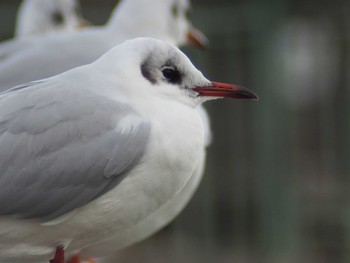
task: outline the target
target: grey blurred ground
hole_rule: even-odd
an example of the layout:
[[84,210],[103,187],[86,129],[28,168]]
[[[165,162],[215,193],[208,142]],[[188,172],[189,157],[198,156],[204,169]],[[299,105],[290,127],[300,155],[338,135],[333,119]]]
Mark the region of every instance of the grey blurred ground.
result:
[[[209,150],[206,176],[193,200],[181,215],[168,227],[152,238],[121,253],[119,257],[111,258],[108,262],[197,262],[282,263],[286,262],[329,263],[350,261],[350,138],[350,89],[349,79],[350,61],[350,37],[349,1],[273,0],[193,0],[193,23],[207,35],[212,44],[207,51],[200,51],[189,48],[184,49],[194,62],[210,79],[241,84],[257,92],[261,98],[259,102],[231,101],[207,103],[213,125],[214,141]],[[84,16],[98,24],[104,24],[116,1],[81,0]],[[0,0],[0,39],[12,37],[17,0]]]

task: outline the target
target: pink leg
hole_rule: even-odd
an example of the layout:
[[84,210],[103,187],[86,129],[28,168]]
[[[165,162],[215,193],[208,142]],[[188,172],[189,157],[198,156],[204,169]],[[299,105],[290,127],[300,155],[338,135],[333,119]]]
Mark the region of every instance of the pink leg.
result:
[[48,262],[51,263],[65,263],[64,248],[61,246],[57,247],[56,250],[55,255],[53,259]]

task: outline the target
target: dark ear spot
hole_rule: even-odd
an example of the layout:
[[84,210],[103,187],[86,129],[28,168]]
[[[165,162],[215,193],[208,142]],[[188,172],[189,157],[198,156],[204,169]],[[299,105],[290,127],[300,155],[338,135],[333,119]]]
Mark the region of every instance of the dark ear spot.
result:
[[151,68],[149,64],[146,63],[148,62],[144,62],[141,66],[141,72],[144,77],[153,84],[156,84],[156,80],[154,76],[152,75]]
[[62,14],[63,13],[58,12],[54,12],[51,16],[51,19],[55,25],[60,25],[64,23],[64,18]]

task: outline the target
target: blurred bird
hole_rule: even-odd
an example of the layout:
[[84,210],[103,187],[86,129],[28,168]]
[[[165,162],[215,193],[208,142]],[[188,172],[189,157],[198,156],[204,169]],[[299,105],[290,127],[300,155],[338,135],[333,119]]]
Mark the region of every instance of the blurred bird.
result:
[[124,33],[128,34],[131,38],[149,36],[168,42],[177,46],[182,46],[188,44],[202,48],[208,44],[208,40],[199,30],[194,27],[190,21],[191,6],[189,0],[154,0],[150,1],[136,0],[122,0],[112,16],[108,24],[112,27],[121,29]]
[[16,85],[35,80],[52,76],[63,72],[69,69],[92,62],[113,47],[118,44],[128,39],[139,37],[154,37],[168,42],[175,45],[181,45],[187,43],[191,43],[202,46],[206,44],[206,38],[195,29],[188,20],[185,15],[189,8],[189,4],[187,0],[151,0],[147,1],[139,0],[123,0],[113,13],[111,18],[105,27],[87,29],[81,32],[67,33],[63,33],[41,37],[35,37],[9,41],[2,44],[0,48],[0,57],[4,58],[0,64],[0,91],[3,91]]
[[86,27],[89,23],[83,19],[81,15],[79,2],[76,0],[24,0],[21,5],[17,16],[15,36],[18,38],[39,35],[43,35],[60,32],[71,32],[81,28]]
[[158,40],[142,38],[128,41],[111,50],[95,62],[50,78],[21,85],[0,94],[0,156],[1,160],[0,191],[0,260],[29,262],[47,260],[56,253],[51,263],[64,263],[64,253],[73,254],[81,249],[106,240],[126,231],[132,232],[140,223],[153,215],[186,187],[199,165],[201,153],[204,146],[203,125],[196,107],[206,100],[221,98],[256,99],[256,95],[243,87],[209,81],[193,66],[188,58],[177,48]]

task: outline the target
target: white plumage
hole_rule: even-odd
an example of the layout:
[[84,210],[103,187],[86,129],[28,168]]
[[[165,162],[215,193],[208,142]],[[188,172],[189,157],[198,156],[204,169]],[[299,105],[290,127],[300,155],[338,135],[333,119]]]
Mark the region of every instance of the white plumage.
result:
[[[199,167],[204,145],[204,133],[203,124],[196,108],[200,103],[211,98],[226,97],[251,99],[256,97],[252,92],[240,87],[208,81],[191,63],[186,56],[173,46],[153,39],[135,39],[127,42],[113,49],[94,63],[80,67],[54,77],[14,88],[0,95],[0,154],[2,158],[0,180],[0,260],[28,262],[46,260],[52,257],[56,247],[62,245],[70,254],[115,237],[128,231],[133,234],[133,228],[155,215],[186,187]],[[124,246],[122,240],[114,248]]]
[[[4,55],[8,57],[0,65],[0,89],[6,89],[16,84],[47,77],[60,73],[76,66],[86,64],[92,61],[116,44],[126,39],[141,36],[152,36],[179,45],[184,44],[197,38],[197,44],[205,41],[204,37],[193,27],[185,15],[190,8],[188,0],[154,0],[150,1],[130,0],[124,0],[115,10],[106,27],[91,29],[72,34],[66,34],[9,42],[3,46],[5,51]],[[186,186],[173,198],[168,200],[156,213],[139,223],[137,227],[119,232],[111,239],[95,248],[90,246],[85,253],[89,255],[101,255],[112,252],[119,248],[124,247],[147,238],[163,227],[175,218],[187,204],[197,188],[204,171],[206,152],[204,146],[198,156],[200,164]],[[198,109],[204,126],[205,146],[210,145],[211,135],[209,120],[207,114],[201,105]],[[126,132],[131,127],[124,127]],[[126,120],[121,120],[122,124]]]

